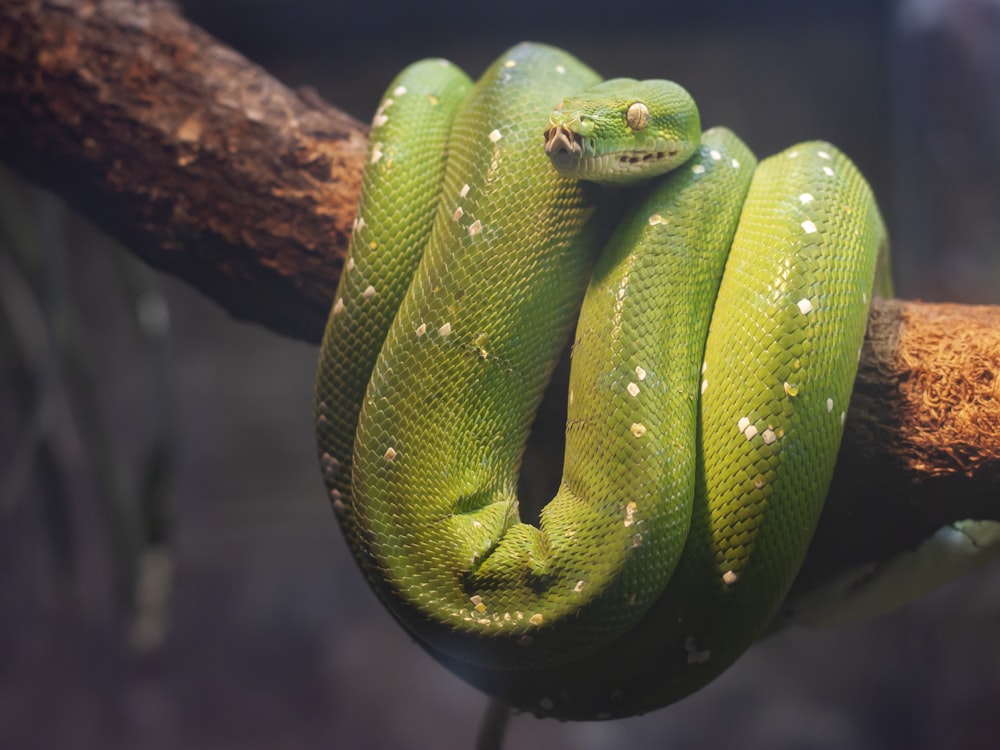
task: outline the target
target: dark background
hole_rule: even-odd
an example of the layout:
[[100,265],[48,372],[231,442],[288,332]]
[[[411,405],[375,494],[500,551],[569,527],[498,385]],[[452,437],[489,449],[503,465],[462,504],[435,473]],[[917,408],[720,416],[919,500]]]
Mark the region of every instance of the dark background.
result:
[[[43,368],[28,379],[9,348],[0,363],[0,748],[469,748],[486,701],[412,646],[369,593],[344,545],[327,505],[314,457],[310,414],[315,348],[236,322],[180,282],[146,270],[53,201],[5,175],[6,219],[35,229],[44,311],[66,310],[86,368]],[[987,0],[807,3],[789,1],[597,4],[516,0],[490,4],[382,2],[345,7],[307,0],[188,0],[187,15],[292,86],[312,86],[326,99],[366,122],[394,72],[420,56],[448,56],[475,74],[517,40],[532,39],[566,47],[607,76],[670,77],[684,84],[701,104],[704,123],[730,125],[762,156],[806,138],[829,138],[851,154],[871,181],[890,228],[900,297],[998,304],[1000,296],[1000,4]],[[678,705],[632,721],[564,725],[519,716],[510,729],[509,748],[987,748],[1000,736],[1000,579],[995,566],[879,621],[828,631],[792,630],[757,647],[714,684]],[[3,310],[31,329],[32,306],[17,295],[10,275],[0,287]],[[138,568],[131,564],[122,519],[137,515],[144,521]],[[50,464],[25,463],[23,446],[42,434],[51,446]],[[24,391],[50,393],[43,420],[22,405]],[[117,486],[124,506],[108,502]],[[51,330],[38,344],[62,340]]]

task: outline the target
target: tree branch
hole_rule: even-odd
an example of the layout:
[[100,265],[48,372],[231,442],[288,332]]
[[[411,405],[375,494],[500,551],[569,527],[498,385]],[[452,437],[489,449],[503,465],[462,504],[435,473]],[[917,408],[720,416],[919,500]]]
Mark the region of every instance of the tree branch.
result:
[[868,329],[832,486],[807,560],[795,584],[799,592],[812,589],[854,565],[888,560],[902,551],[914,549],[938,529],[961,519],[1000,520],[1000,307],[923,303],[875,298],[869,316]]
[[366,144],[366,127],[307,92],[293,92],[255,65],[183,19],[172,4],[158,0],[7,0],[0,11],[0,158],[64,199],[155,267],[187,280],[238,318],[260,323],[282,334],[317,341],[321,336],[353,220]]
[[[128,0],[8,0],[0,10],[0,158],[59,195],[154,266],[187,280],[236,316],[293,337],[319,341],[350,233],[364,159],[365,127],[308,93],[293,91],[183,19],[170,3]],[[800,580],[813,587],[855,562],[881,560],[914,546],[940,526],[965,518],[1000,519],[1000,308],[929,304],[876,298],[831,498]]]

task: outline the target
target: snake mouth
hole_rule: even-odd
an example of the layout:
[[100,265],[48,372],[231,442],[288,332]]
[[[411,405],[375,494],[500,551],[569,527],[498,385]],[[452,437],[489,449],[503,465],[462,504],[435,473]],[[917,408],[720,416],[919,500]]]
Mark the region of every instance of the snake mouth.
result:
[[584,137],[563,125],[553,125],[545,131],[545,151],[557,168],[567,168],[584,156],[586,149]]

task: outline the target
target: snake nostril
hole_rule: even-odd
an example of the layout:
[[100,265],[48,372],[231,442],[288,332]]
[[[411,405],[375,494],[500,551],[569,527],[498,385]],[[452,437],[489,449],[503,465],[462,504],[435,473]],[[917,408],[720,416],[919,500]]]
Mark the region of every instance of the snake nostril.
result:
[[582,155],[585,150],[582,136],[562,126],[555,126],[548,129],[545,133],[545,152],[549,155]]

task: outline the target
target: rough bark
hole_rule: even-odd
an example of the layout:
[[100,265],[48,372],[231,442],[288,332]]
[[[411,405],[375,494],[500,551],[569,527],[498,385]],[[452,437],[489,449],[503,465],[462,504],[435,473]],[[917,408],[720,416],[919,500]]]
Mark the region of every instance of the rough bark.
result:
[[172,4],[155,0],[7,0],[0,8],[0,158],[59,195],[155,267],[183,278],[241,319],[257,322],[286,335],[315,340],[320,337],[349,234],[360,183],[367,128],[307,92],[294,92],[232,50],[183,19]]
[[[365,127],[313,96],[293,91],[183,19],[169,3],[131,0],[8,0],[0,10],[0,158],[58,194],[154,266],[186,279],[238,318],[257,322],[281,333],[318,342],[347,244],[364,161]],[[877,560],[911,547],[941,525],[964,518],[1000,518],[1000,308],[875,299],[833,490],[803,576],[816,582],[830,576],[830,565]]]
[[1000,307],[923,303],[875,298],[870,312],[867,334],[830,495],[797,585],[806,590],[856,563],[885,561],[897,552],[912,549],[940,527],[962,519],[1000,519]]

